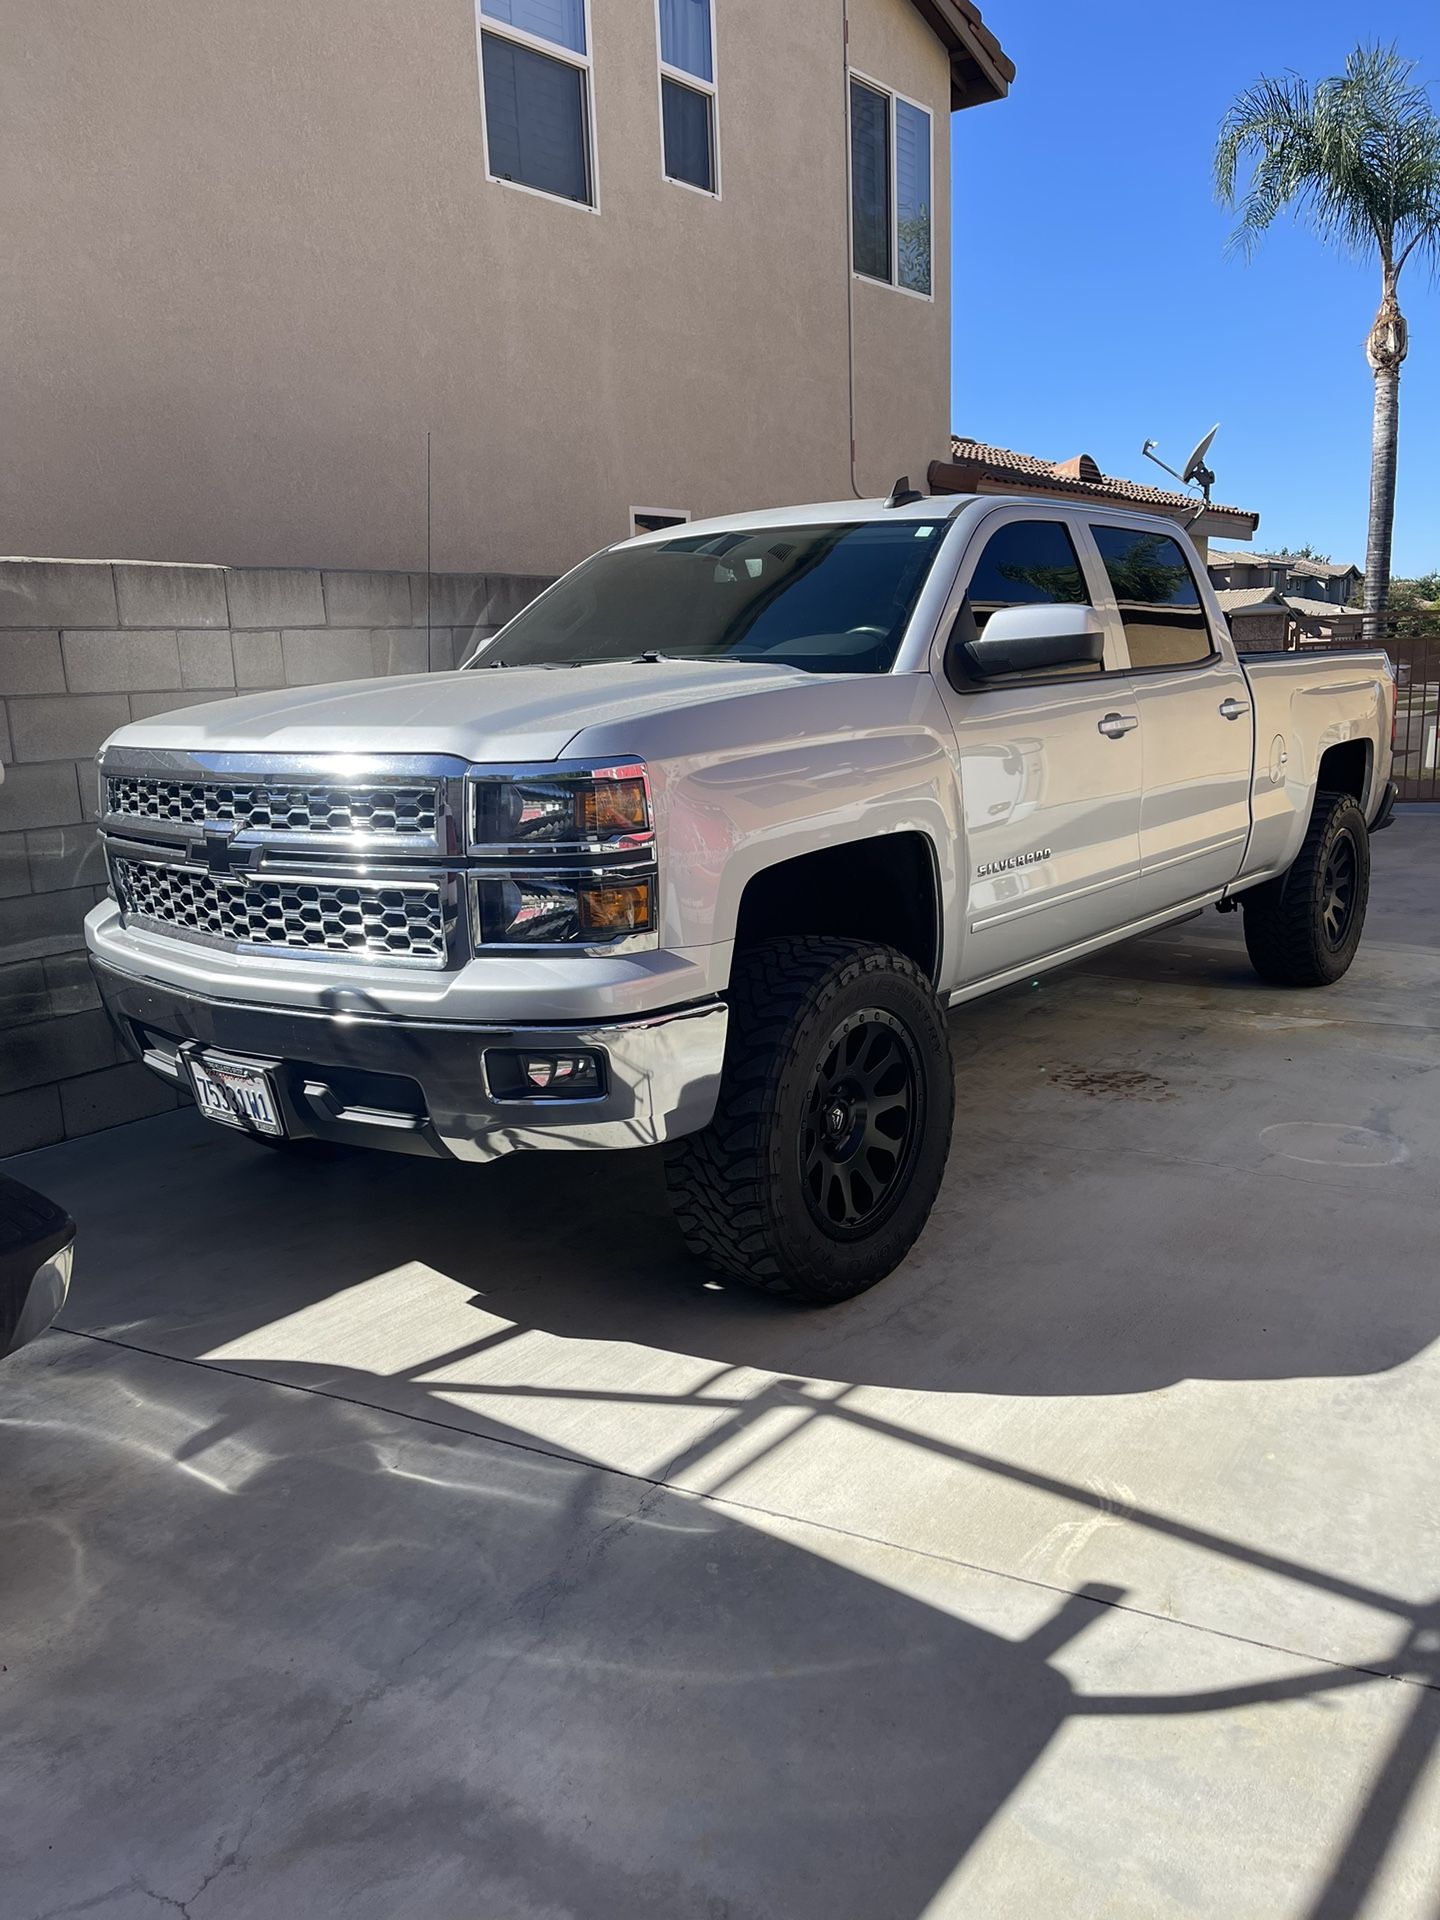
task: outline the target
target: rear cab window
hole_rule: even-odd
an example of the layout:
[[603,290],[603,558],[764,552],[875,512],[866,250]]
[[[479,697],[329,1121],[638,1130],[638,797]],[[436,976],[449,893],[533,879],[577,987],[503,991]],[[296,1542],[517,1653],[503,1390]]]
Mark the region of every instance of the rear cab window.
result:
[[1091,530],[1120,613],[1132,668],[1142,670],[1205,664],[1217,653],[1199,588],[1186,553],[1178,541],[1157,531],[1092,523]]

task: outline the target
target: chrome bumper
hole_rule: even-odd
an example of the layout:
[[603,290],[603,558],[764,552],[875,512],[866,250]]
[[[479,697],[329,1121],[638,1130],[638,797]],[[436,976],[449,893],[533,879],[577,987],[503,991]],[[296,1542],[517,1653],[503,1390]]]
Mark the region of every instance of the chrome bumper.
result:
[[[109,1013],[129,1053],[188,1092],[187,1047],[211,1048],[268,1066],[290,1135],[482,1162],[518,1149],[604,1149],[655,1145],[705,1127],[714,1113],[725,1047],[728,1008],[717,998],[616,1023],[478,1027],[356,1013],[324,1013],[206,999],[96,963],[96,976]],[[498,1099],[491,1095],[485,1055],[493,1049],[564,1052],[583,1048],[603,1055],[605,1085],[600,1095],[583,1098]]]

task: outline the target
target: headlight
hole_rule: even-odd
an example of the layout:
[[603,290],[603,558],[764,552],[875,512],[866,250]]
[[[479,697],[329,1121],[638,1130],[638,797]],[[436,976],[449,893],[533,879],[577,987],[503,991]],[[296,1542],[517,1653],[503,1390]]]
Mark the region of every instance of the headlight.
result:
[[530,944],[603,946],[655,928],[655,876],[652,868],[641,871],[626,868],[568,874],[508,872],[474,875],[476,934],[480,946]]
[[600,947],[655,933],[658,915],[654,833],[649,781],[645,765],[634,761],[601,766],[566,764],[490,770],[477,767],[467,778],[468,850],[476,865],[471,877],[474,940],[477,949],[510,946]]
[[523,851],[594,853],[649,847],[653,834],[648,776],[642,763],[631,763],[601,768],[518,769],[496,777],[480,772],[470,778],[470,850],[477,854]]

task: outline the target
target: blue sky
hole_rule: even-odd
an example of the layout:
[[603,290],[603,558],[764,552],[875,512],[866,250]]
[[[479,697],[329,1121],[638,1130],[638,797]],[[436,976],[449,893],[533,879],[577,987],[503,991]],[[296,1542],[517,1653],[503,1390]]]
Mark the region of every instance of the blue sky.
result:
[[[1331,252],[1287,220],[1276,224],[1250,262],[1224,251],[1231,220],[1214,200],[1209,177],[1215,131],[1232,94],[1262,73],[1294,68],[1313,78],[1338,70],[1358,37],[1392,40],[1418,64],[1440,111],[1440,8],[1433,1],[1213,0],[1204,8],[1166,6],[1155,0],[986,0],[983,12],[1019,68],[1010,98],[952,119],[955,226],[952,424],[957,432],[1057,459],[1088,451],[1105,471],[1167,484],[1139,451],[1148,436],[1174,465],[1217,418],[1215,499],[1260,511],[1259,548],[1306,543],[1363,565],[1373,387],[1362,347],[1379,298],[1378,269]],[[1440,291],[1412,258],[1400,286],[1412,343],[1403,377],[1394,571],[1406,576],[1440,567]]]

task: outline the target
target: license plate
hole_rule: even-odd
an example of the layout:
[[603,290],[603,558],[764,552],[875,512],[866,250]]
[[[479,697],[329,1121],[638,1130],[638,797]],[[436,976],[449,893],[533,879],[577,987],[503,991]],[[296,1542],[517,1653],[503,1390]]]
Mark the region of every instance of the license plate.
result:
[[197,1105],[204,1116],[225,1125],[270,1136],[284,1136],[284,1126],[269,1073],[260,1065],[213,1054],[190,1053],[187,1060]]

